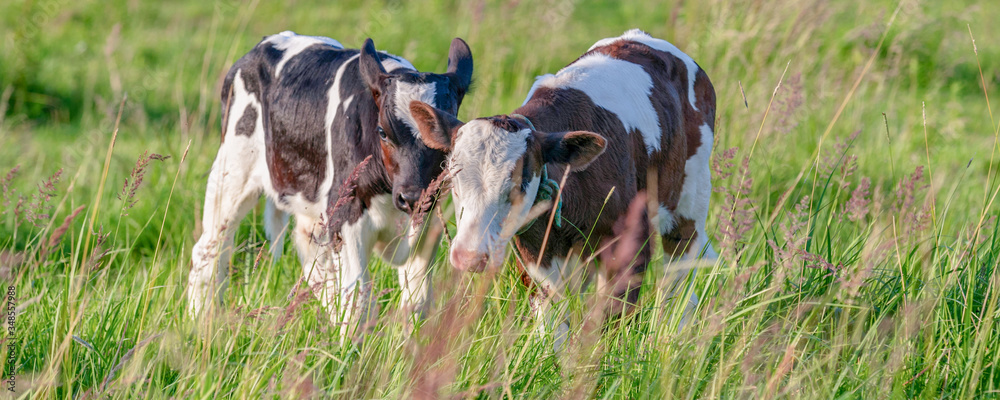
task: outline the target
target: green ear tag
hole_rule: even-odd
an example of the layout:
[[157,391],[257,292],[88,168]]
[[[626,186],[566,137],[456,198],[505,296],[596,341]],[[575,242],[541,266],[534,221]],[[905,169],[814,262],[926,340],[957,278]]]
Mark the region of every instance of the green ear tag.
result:
[[[555,180],[549,179],[547,169],[543,165],[541,179],[535,201],[533,205],[543,201],[552,201],[559,192],[559,184]],[[562,224],[561,210],[562,208],[562,199],[560,198],[559,202],[554,205],[554,226],[561,228]],[[536,131],[535,127],[526,116],[519,114],[509,114],[513,117],[523,120],[529,126],[531,130]],[[515,234],[520,235],[528,230],[535,223],[534,219],[530,221]]]
[[[559,190],[559,183],[548,177],[547,168],[543,167],[542,174],[538,190],[534,204],[544,201],[550,201],[554,199]],[[562,219],[561,215],[562,203],[562,199],[560,198],[559,202],[554,205],[553,212],[555,213],[554,218],[554,226],[561,228],[562,226]],[[522,234],[528,230],[534,224],[535,220],[534,219],[529,222],[517,232],[518,235]]]

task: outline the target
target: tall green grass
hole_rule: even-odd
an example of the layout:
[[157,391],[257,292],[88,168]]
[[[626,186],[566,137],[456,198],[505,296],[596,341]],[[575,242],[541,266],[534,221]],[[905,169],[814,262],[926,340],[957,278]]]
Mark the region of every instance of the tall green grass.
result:
[[[420,2],[178,2],[17,0],[0,4],[0,172],[4,190],[0,210],[0,279],[16,291],[16,334],[0,333],[0,369],[6,379],[10,355],[15,361],[16,397],[64,398],[457,397],[743,398],[951,398],[998,397],[998,234],[999,116],[992,112],[1000,82],[1000,9],[987,2],[670,1],[659,5],[644,1]],[[184,289],[208,171],[220,140],[218,87],[229,65],[263,36],[284,30],[330,36],[353,48],[371,35],[379,48],[406,57],[420,69],[443,71],[449,39],[460,35],[471,45],[476,62],[475,87],[460,110],[462,119],[507,112],[519,105],[536,75],[554,72],[583,53],[594,42],[636,26],[676,44],[708,71],[719,97],[713,172],[716,190],[708,227],[721,260],[703,266],[685,288],[702,299],[694,319],[678,330],[683,302],[666,299],[667,267],[650,268],[636,313],[606,325],[590,311],[602,301],[592,290],[558,303],[573,323],[568,351],[554,355],[550,338],[539,334],[514,267],[493,275],[468,276],[452,271],[442,249],[433,265],[436,304],[412,337],[407,334],[392,268],[373,261],[380,316],[372,334],[357,342],[342,343],[319,305],[300,282],[301,268],[293,256],[274,261],[256,258],[266,243],[258,211],[241,223],[225,307],[216,319],[196,323],[185,316]]]

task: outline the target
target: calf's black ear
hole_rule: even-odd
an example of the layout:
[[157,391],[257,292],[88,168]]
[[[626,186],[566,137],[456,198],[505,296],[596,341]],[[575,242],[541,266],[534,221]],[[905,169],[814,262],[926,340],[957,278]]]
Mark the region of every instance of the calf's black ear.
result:
[[594,160],[604,152],[607,143],[605,138],[598,134],[586,131],[571,131],[573,132],[550,133],[540,133],[542,142],[542,156],[545,163],[569,164],[573,170],[582,170],[589,166]]
[[458,131],[464,123],[452,115],[421,101],[412,101],[409,106],[411,114],[418,128],[421,139],[426,146],[438,150],[447,152],[451,151]]
[[380,81],[386,74],[386,72],[382,65],[380,56],[376,50],[372,38],[367,38],[361,50],[359,62],[359,67],[362,78],[372,93],[376,100],[382,95]]
[[473,66],[473,59],[471,51],[466,42],[460,38],[454,38],[451,44],[449,54],[447,73],[456,85],[460,100],[468,90],[472,82]]

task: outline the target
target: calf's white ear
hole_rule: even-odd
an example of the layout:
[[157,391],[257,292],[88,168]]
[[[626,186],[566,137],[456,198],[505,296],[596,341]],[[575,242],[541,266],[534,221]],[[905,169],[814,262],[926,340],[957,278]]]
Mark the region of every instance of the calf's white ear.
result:
[[410,111],[413,118],[416,123],[421,138],[425,145],[431,148],[442,151],[451,151],[455,139],[458,131],[464,123],[452,115],[423,102],[415,100],[410,103]]
[[550,133],[540,133],[542,142],[542,156],[545,163],[569,164],[573,170],[582,170],[586,168],[599,156],[604,152],[607,143],[605,138],[596,133],[585,131],[571,131],[573,132]]
[[377,100],[382,95],[380,81],[387,73],[382,65],[380,56],[377,51],[371,38],[367,38],[363,46],[359,58],[359,65],[360,73],[365,83],[371,91],[376,100],[376,104],[380,104]]

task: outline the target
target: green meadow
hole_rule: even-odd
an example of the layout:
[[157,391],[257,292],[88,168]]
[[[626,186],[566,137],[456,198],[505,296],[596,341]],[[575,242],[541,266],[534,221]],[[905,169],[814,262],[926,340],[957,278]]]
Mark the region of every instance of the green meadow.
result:
[[[1,391],[12,398],[796,398],[1000,398],[1000,220],[1000,146],[1000,5],[994,1],[650,0],[399,1],[117,0],[5,0],[0,5],[0,263],[8,323],[0,334]],[[536,75],[558,71],[602,38],[617,36],[632,27],[670,41],[694,58],[712,79],[719,101],[712,164],[714,191],[707,229],[720,259],[698,264],[678,296],[702,299],[689,322],[679,324],[684,305],[663,291],[676,268],[656,252],[634,314],[606,323],[591,311],[600,296],[592,287],[558,302],[572,323],[567,351],[553,353],[551,336],[540,334],[512,260],[497,274],[465,275],[448,265],[446,235],[431,269],[435,285],[434,305],[412,334],[405,328],[409,315],[399,310],[397,273],[379,260],[371,263],[380,315],[368,335],[342,343],[324,310],[301,281],[302,269],[289,242],[283,258],[271,261],[262,221],[263,202],[240,224],[223,308],[209,320],[193,321],[184,310],[191,248],[198,236],[206,179],[220,141],[220,85],[229,66],[265,36],[285,30],[331,37],[354,49],[370,36],[378,48],[406,58],[421,70],[444,72],[450,39],[461,36],[471,45],[475,61],[474,87],[458,113],[463,120],[509,112],[520,105]]]

